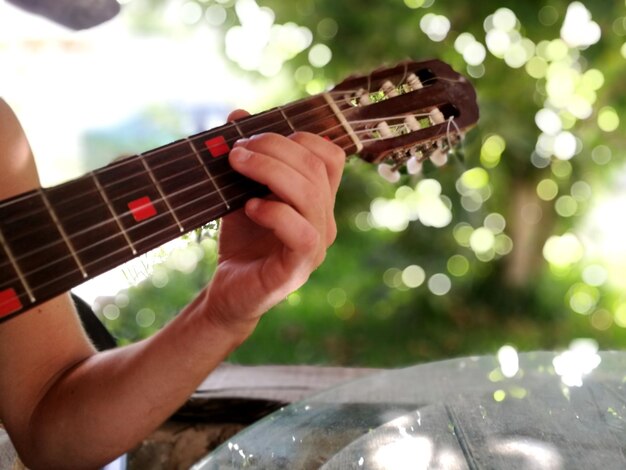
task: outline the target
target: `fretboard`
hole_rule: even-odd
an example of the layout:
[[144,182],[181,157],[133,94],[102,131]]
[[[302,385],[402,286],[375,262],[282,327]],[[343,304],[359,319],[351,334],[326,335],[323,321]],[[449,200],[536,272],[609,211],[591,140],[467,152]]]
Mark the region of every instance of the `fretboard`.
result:
[[116,162],[82,177],[54,187],[32,191],[0,202],[0,321],[14,316],[62,293],[77,285],[181,235],[240,208],[249,198],[267,194],[267,189],[235,172],[228,164],[227,154],[238,139],[265,132],[271,132],[288,135],[296,131],[306,131],[327,137],[350,152],[356,150],[336,105],[329,105],[328,94],[314,97],[239,120],[147,152]]

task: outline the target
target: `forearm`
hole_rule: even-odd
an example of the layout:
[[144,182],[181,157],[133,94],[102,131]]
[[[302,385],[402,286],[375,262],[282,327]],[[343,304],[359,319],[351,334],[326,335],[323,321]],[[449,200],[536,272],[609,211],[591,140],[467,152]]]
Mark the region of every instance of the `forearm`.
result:
[[28,457],[26,463],[33,467],[55,468],[80,462],[80,467],[89,468],[104,464],[133,447],[174,412],[230,351],[243,341],[253,326],[235,332],[226,330],[210,323],[202,304],[208,300],[202,295],[164,329],[151,338],[124,348],[90,356],[59,376],[40,401],[31,418],[27,432],[26,448],[19,449]]

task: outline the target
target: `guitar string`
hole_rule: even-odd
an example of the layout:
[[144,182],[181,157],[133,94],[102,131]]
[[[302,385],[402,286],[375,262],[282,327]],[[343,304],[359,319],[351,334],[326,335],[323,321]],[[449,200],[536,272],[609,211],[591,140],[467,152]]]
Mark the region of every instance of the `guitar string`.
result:
[[[267,114],[275,110],[271,109],[267,111],[245,117],[241,120],[225,124],[226,130],[236,129],[242,124],[249,124],[267,117]],[[186,140],[193,138],[207,136],[220,128],[208,130],[191,136],[186,139],[184,138],[153,150],[145,151],[146,155],[156,150],[163,151],[169,148],[182,143]],[[341,101],[336,101],[337,105],[341,106],[343,101],[347,101],[347,96],[351,94],[354,95],[364,90],[360,89],[331,90],[325,93],[338,96]],[[277,110],[287,111],[291,108],[302,105],[308,100],[313,100],[322,96],[324,94],[319,94],[306,98],[275,108]],[[439,81],[461,82],[461,79],[453,79],[449,77],[436,77],[436,76],[421,82],[426,87],[430,81]],[[302,113],[292,116],[291,119],[312,113],[324,107],[330,107],[326,102],[316,108],[308,109]],[[123,159],[118,162],[109,165],[99,170],[105,170],[109,168],[116,167],[132,162],[127,159]],[[20,202],[31,195],[26,194],[22,197],[18,196],[5,203],[5,207],[11,204]],[[343,110],[359,107],[346,102],[347,106]],[[258,129],[263,130],[271,127],[271,123],[270,125]],[[374,93],[381,90],[374,91],[369,90],[365,93]],[[238,137],[232,141],[240,140]],[[404,86],[403,82],[398,86]]]
[[[44,289],[51,285],[55,284],[72,275],[80,274],[76,268],[72,271],[68,272],[64,275],[58,276],[53,280],[39,285],[39,289]],[[173,225],[152,234],[150,237],[145,237],[143,240],[145,241],[171,229]],[[107,257],[123,252],[128,252],[129,247],[125,246],[112,253],[109,253]],[[232,202],[237,199],[246,198],[250,195],[247,193],[243,193],[229,200]],[[86,263],[86,267],[100,262],[104,257]],[[60,289],[67,289],[66,284],[61,284]],[[213,207],[201,212],[209,212],[215,208]],[[107,270],[106,269],[90,276],[93,277],[98,274]],[[5,302],[0,303],[0,308]],[[53,296],[57,291],[53,290]],[[53,265],[57,263],[49,263]],[[57,260],[58,263],[61,260]],[[7,300],[9,303],[11,300]],[[186,221],[190,219],[185,219]],[[149,251],[149,249],[145,251]]]
[[[363,89],[347,89],[345,90],[332,90],[326,93],[341,98],[336,102],[341,111],[358,107],[347,101],[347,96],[359,93]],[[225,124],[223,127],[227,130],[237,129],[243,124],[247,125],[266,118],[273,109],[267,111],[245,117],[241,120]],[[218,129],[219,128],[204,131],[186,138],[181,139],[153,150],[146,151],[145,154],[149,154],[155,150],[162,151],[184,143],[192,138],[207,137]],[[321,98],[323,94],[319,94],[306,98],[275,108],[278,110],[287,111],[303,104],[308,100],[313,100]],[[291,117],[291,120],[312,115],[318,110],[330,107],[325,101],[322,105],[315,108],[309,108],[302,112]],[[134,160],[131,155],[130,159],[123,159],[100,169],[95,171],[106,170],[114,167],[117,168],[126,164],[131,164]],[[18,196],[5,204],[8,205],[19,202],[24,199]],[[271,128],[273,124],[270,124],[253,131],[258,133]],[[426,84],[430,81],[436,81],[439,77],[434,77],[421,83]],[[194,152],[181,156],[181,158],[193,156]],[[229,142],[235,142],[243,137],[238,137]],[[375,91],[370,90],[366,93],[374,93]],[[444,77],[438,80],[446,79],[450,78]],[[345,105],[343,109],[340,108]]]
[[[208,184],[214,185],[210,180],[203,180],[191,185],[188,185],[181,189],[167,194],[166,197],[172,198],[201,187]],[[111,222],[112,219],[105,219],[97,224],[94,224],[83,230],[70,233],[72,237],[81,236],[88,232],[98,229]],[[190,204],[196,203],[204,199],[209,199],[215,196],[218,192],[214,190],[206,193],[200,197],[187,202],[181,205],[177,205],[175,209],[180,210]],[[18,261],[43,251],[59,243],[60,242],[54,242],[48,245],[44,245],[17,258]],[[197,172],[201,167],[199,165],[193,168],[181,171],[161,181],[164,181],[170,178],[178,177]],[[216,180],[227,175],[239,174],[228,166],[224,172],[212,175]],[[96,189],[92,189],[73,198],[69,198],[62,203],[64,204],[73,199],[84,198],[86,194],[100,194]],[[85,211],[75,213],[70,217],[64,219],[63,222],[67,224],[74,219],[90,211],[86,209]],[[147,175],[147,171],[143,168],[140,172],[130,175],[127,179],[133,179],[139,176],[143,176]],[[114,203],[119,201],[128,199],[128,194],[109,200]],[[45,213],[45,208],[40,207],[40,209],[33,211],[22,218],[39,213]],[[139,187],[134,187],[135,191],[146,189],[153,189],[155,185],[147,185]],[[22,239],[38,230],[34,225],[31,232],[23,232]],[[124,217],[133,213],[129,210],[118,214],[118,217]],[[405,128],[404,124],[397,124],[389,127],[393,129]],[[359,131],[357,132],[363,136],[376,128]],[[161,213],[158,217],[162,217],[171,216],[170,211]],[[379,140],[375,138],[361,140],[366,143]],[[154,199],[154,202],[162,202],[165,198],[159,197]],[[130,232],[134,229],[139,228],[141,223],[127,230]],[[10,265],[6,261],[1,267]],[[232,185],[229,185],[221,189],[227,189]],[[81,250],[76,253],[80,254]],[[346,138],[342,136],[339,138]]]
[[[134,163],[134,156],[146,155],[156,151],[165,151],[179,145],[185,144],[190,140],[196,138],[205,138],[223,127],[225,131],[230,131],[239,127],[243,124],[248,125],[256,121],[266,118],[272,110],[253,115],[248,116],[241,121],[226,123],[222,126],[212,129],[184,138],[145,152],[115,161],[108,165],[95,171],[107,170],[115,168],[116,169]],[[326,102],[320,106],[314,108],[310,108],[303,112],[292,116],[292,119],[303,117],[307,117],[310,112],[311,115],[322,108],[329,107]],[[271,128],[274,122],[253,131],[255,134]],[[18,196],[4,204],[9,205],[13,203],[21,202],[22,198]],[[181,158],[193,156],[195,152],[191,152],[187,154],[184,154]],[[227,142],[235,142],[243,137],[237,137]],[[320,97],[317,94],[309,99],[314,99]],[[288,110],[288,106],[282,106],[283,110]],[[27,194],[23,197],[30,197],[31,195]],[[290,106],[296,106],[293,102]],[[152,169],[158,169],[158,166]],[[164,165],[168,165],[167,161]]]
[[[344,96],[349,93],[349,90],[344,90],[334,93],[337,94],[343,94]],[[267,116],[267,114],[256,115],[257,118],[266,118]],[[371,132],[372,129],[365,129],[367,130],[359,131],[363,133],[367,133]],[[210,195],[206,195],[201,198],[198,198],[198,200],[204,199],[208,197],[210,197]],[[370,120],[373,122],[379,121],[380,120],[374,119]],[[345,136],[343,135],[338,138],[345,138]],[[214,209],[213,208],[211,208],[206,211],[210,211]],[[349,106],[344,109],[350,109],[348,108],[352,106]],[[363,120],[363,122],[366,122],[368,120]],[[369,139],[372,140],[379,140],[377,139]],[[339,125],[335,127],[342,127]],[[209,131],[206,133],[210,133],[212,131]],[[403,117],[404,116],[399,116],[399,118]],[[427,116],[427,114],[424,114],[424,116]],[[300,114],[304,114],[306,113],[302,113]],[[389,117],[386,119],[390,119]],[[167,230],[167,229],[168,228],[164,229]],[[91,264],[94,262],[90,263]]]
[[[72,237],[80,236],[97,229],[111,222],[112,219],[108,219],[96,224],[92,225],[84,230],[72,233]],[[195,199],[188,201],[184,204],[176,206],[180,210],[191,204],[196,204],[200,201],[209,199],[217,195],[215,190]],[[55,245],[62,244],[62,241],[57,241],[47,245],[42,246],[23,255],[17,258],[18,261],[50,248]],[[82,252],[100,244],[109,241],[113,238],[120,236],[119,232],[118,234],[100,240],[100,241],[75,252],[80,255]],[[203,180],[202,182],[189,186],[182,190],[169,195],[171,196],[177,195],[208,183]],[[129,232],[141,229],[142,225],[154,220],[153,216],[152,218],[143,223],[139,223],[127,230]],[[43,265],[36,270],[28,272],[27,275],[31,275],[43,269],[49,267],[49,265]],[[170,212],[164,212],[156,217],[171,217]],[[59,258],[50,264],[55,264],[66,258],[70,258],[71,254],[63,258]],[[220,203],[211,207],[206,212],[210,212],[224,203]],[[234,170],[228,168],[227,171],[218,176],[222,176],[230,171],[231,174],[235,174]],[[235,182],[222,188],[224,190],[228,189],[239,182]],[[119,215],[122,217],[131,214],[129,210]],[[9,266],[10,262],[5,262],[2,267]],[[174,225],[166,227],[164,230],[170,230]],[[139,239],[136,243],[141,243],[145,239]],[[181,222],[185,222],[193,218],[190,217]],[[369,139],[373,141],[378,139]]]
[[[55,284],[67,277],[74,275],[79,274],[78,269],[75,269],[48,282],[38,285],[40,289],[45,289],[47,286]],[[156,232],[153,232],[149,237],[145,237],[141,240],[144,242],[176,227],[174,223]],[[71,256],[66,256],[48,264],[40,267],[39,269],[28,272],[26,275],[31,275],[39,271],[47,268],[70,257]],[[113,255],[124,252],[128,252],[129,247],[125,245],[124,247],[107,254],[107,258]],[[195,214],[194,217],[206,212],[210,212],[222,204],[218,204]],[[228,201],[232,202],[238,199],[248,197],[249,193],[242,193],[231,199]],[[84,266],[87,267],[97,263],[100,263],[103,258],[99,258],[90,262]],[[92,248],[101,242],[92,245],[88,248]],[[448,122],[448,127],[450,124],[451,118]],[[187,221],[191,219],[191,217],[184,220]],[[2,304],[0,303],[0,308]]]
[[[47,282],[38,284],[38,289],[44,289],[50,286],[58,283],[66,278],[77,274],[81,275],[79,269],[73,269],[65,273],[57,276],[53,279]],[[115,255],[123,253],[128,253],[130,248],[126,244],[125,246],[112,252],[108,252],[106,257],[102,257],[85,264],[85,269],[94,264],[100,264],[103,259],[107,259]],[[35,270],[25,273],[25,276],[31,275],[35,273],[69,258],[66,256],[59,259]],[[146,237],[142,240],[148,240],[168,231],[176,225],[172,225],[155,232],[154,231],[150,237]],[[248,193],[243,193],[229,200],[233,202],[239,199],[247,197]],[[4,305],[13,301],[8,299],[4,302],[0,302],[0,311]],[[217,206],[213,206],[213,207],[200,212],[201,213],[210,211]],[[13,281],[18,281],[18,278],[13,278]],[[65,286],[62,282],[60,286]],[[88,277],[92,278],[93,276]]]
[[[349,102],[347,96],[358,94],[362,90],[348,89],[344,90],[332,90],[326,93],[331,95],[335,95],[342,99],[335,101],[339,107],[346,105],[339,111],[343,111],[357,107]],[[246,117],[238,122],[228,123],[224,125],[226,131],[234,128],[238,130],[241,125],[247,125],[266,118],[272,110],[268,111]],[[204,131],[190,137],[181,139],[153,150],[150,150],[144,153],[149,154],[155,151],[164,151],[175,146],[183,144],[187,144],[190,139],[200,137],[207,137],[218,129]],[[311,97],[302,99],[275,109],[287,111],[303,104],[308,100],[314,100],[319,98],[323,95],[319,94]],[[292,116],[291,120],[312,115],[318,110],[330,107],[325,101],[322,105],[315,108],[309,108],[301,113]],[[131,155],[130,159],[123,159],[113,164],[95,171],[105,170],[122,166],[134,163],[135,159]],[[271,129],[274,123],[271,123],[252,132],[259,133],[267,129]],[[23,199],[18,196],[7,203],[5,207],[13,203],[21,202]],[[193,151],[189,154],[183,154],[180,159],[195,155]],[[160,166],[151,167],[155,170],[172,162],[173,161],[169,161]],[[235,142],[242,137],[237,137],[228,143]],[[120,183],[118,179],[115,184]],[[374,93],[371,90],[367,93]],[[435,81],[437,77],[431,79]],[[430,79],[422,83],[427,83]],[[337,125],[335,128],[342,127]],[[78,194],[77,198],[82,197]],[[289,123],[289,119],[285,120]],[[67,201],[71,201],[70,197]]]
[[[143,176],[148,175],[148,171],[144,168],[140,168],[142,169],[123,178],[117,179],[114,183],[101,186],[106,190],[115,185],[119,185],[133,180],[138,176]],[[166,161],[165,163],[158,165],[150,166],[150,170],[156,171],[175,164],[191,157],[195,156],[195,153],[187,153]],[[185,169],[159,180],[165,182],[173,178],[180,177],[188,174],[197,172],[201,165],[195,165],[196,161],[194,161],[194,167]],[[128,199],[129,195],[141,190],[154,187],[154,185],[145,185],[140,187],[134,186],[131,192],[124,193],[109,201],[113,203]],[[63,200],[62,204],[68,204],[89,194],[96,193],[100,194],[95,187],[81,193],[74,195]],[[41,207],[30,212],[22,212],[9,221],[11,223],[17,223],[20,219],[24,219],[40,212],[44,212]],[[356,123],[362,124],[369,122],[375,123],[383,120],[400,119],[406,116],[399,115],[397,116],[390,116],[368,120],[350,121],[351,124]],[[370,129],[362,129],[354,132],[359,136],[365,135],[377,130],[375,127]],[[219,178],[233,171],[231,168],[226,168],[226,172],[213,174],[211,175],[215,178]],[[189,186],[180,191],[171,193],[167,196],[176,196],[195,186]],[[73,214],[68,220],[80,216],[90,211],[87,210]],[[325,130],[331,132],[343,126],[340,123]],[[390,125],[390,129],[395,129],[402,128],[404,123]],[[210,171],[212,166],[216,166],[218,160],[208,161]],[[378,140],[378,138],[373,138],[369,139],[363,139],[362,142],[367,143]],[[39,200],[38,194],[32,194],[28,196],[34,200]],[[423,114],[414,114],[415,117],[424,118],[429,115],[425,113]],[[345,139],[345,134],[331,140],[335,142],[341,139]],[[113,167],[105,167],[104,169],[112,169],[116,170],[120,168],[117,166]],[[228,143],[234,143],[240,139],[234,139]],[[188,145],[184,140],[177,143]],[[131,157],[133,163],[137,163],[133,156]],[[162,200],[162,197],[155,200],[158,201]],[[205,181],[198,184],[205,184]],[[24,235],[29,235],[29,231]],[[122,216],[129,213],[125,212]],[[20,202],[25,201],[22,198]]]
[[[182,211],[187,206],[191,204],[196,204],[203,200],[209,201],[216,195],[216,191],[210,191],[197,198],[176,206],[177,211]],[[17,258],[17,261],[21,261],[25,258],[28,258],[62,243],[62,239],[49,244],[40,246],[36,249],[28,252]],[[81,231],[76,231],[71,234],[72,237],[78,237],[85,234],[99,229],[110,223],[112,219],[105,219],[96,224],[93,224]],[[201,187],[210,183],[207,179],[191,185],[189,185],[179,191],[169,194],[169,197],[174,197]],[[100,244],[109,241],[111,237],[102,239],[86,248],[84,248],[74,252],[80,255],[84,250],[91,249]],[[80,217],[83,213],[80,212],[71,217],[64,219],[63,223],[67,224],[75,217]],[[128,229],[128,232],[141,229],[143,224],[139,223]],[[228,173],[235,174],[234,170],[227,168],[225,172],[214,177],[218,178]],[[32,233],[38,229],[33,226],[33,232],[24,232],[21,238],[26,238]],[[156,217],[171,217],[170,212],[163,212]],[[118,215],[123,217],[131,213],[127,211]],[[230,188],[233,184],[220,188],[223,190]],[[11,264],[7,261],[1,266],[5,267]],[[39,212],[45,212],[43,206]],[[41,269],[48,267],[44,265],[39,268]],[[90,192],[98,193],[94,190]],[[116,234],[113,238],[120,235]],[[181,172],[182,175],[187,172]],[[35,271],[28,274],[34,274]],[[149,220],[153,221],[154,217]],[[163,198],[159,198],[156,202]]]

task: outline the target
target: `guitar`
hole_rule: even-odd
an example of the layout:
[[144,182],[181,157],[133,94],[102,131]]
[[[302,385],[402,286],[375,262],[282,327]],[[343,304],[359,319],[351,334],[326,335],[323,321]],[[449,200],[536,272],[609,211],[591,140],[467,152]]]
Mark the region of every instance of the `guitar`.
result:
[[187,232],[240,208],[249,198],[268,194],[268,189],[230,169],[227,156],[234,142],[241,138],[264,132],[288,135],[296,131],[306,131],[318,134],[342,147],[348,155],[355,154],[372,163],[387,162],[396,169],[408,162],[419,162],[438,152],[445,152],[460,140],[463,133],[477,122],[478,114],[475,91],[469,81],[441,61],[432,60],[421,62],[405,62],[391,68],[379,69],[366,76],[349,77],[329,91],[229,123],[138,155],[115,162],[79,178],[54,187],[36,189],[0,202],[0,321],[9,319],[104,272]]

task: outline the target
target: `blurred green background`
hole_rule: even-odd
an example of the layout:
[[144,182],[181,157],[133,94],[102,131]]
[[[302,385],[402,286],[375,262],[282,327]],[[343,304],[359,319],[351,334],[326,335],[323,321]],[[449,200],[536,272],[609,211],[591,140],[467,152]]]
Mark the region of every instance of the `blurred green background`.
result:
[[[251,110],[258,111],[327,89],[349,75],[407,59],[440,58],[471,79],[478,93],[481,116],[479,125],[468,133],[461,149],[464,159],[451,157],[445,166],[426,165],[423,173],[389,184],[372,166],[351,158],[337,200],[339,235],[326,260],[305,285],[264,317],[254,335],[230,357],[231,361],[249,364],[302,363],[392,367],[463,355],[494,353],[505,344],[520,350],[566,349],[573,339],[590,338],[602,349],[621,349],[626,342],[626,225],[624,218],[626,183],[622,114],[626,106],[626,88],[623,76],[626,52],[626,10],[624,1],[572,2],[556,0],[519,2],[416,0],[306,0],[294,2],[263,0],[128,0],[124,2],[124,26],[140,36],[179,37],[209,30],[217,44],[229,71],[248,80],[257,99]],[[131,342],[155,333],[210,280],[215,264],[215,225],[189,235],[150,269],[149,279],[116,295],[98,299],[97,308],[109,328],[123,342]],[[94,156],[120,148],[108,142],[134,138],[126,125],[123,133],[90,132],[85,137],[86,153]],[[151,109],[142,121],[176,135],[181,127],[169,110]]]

